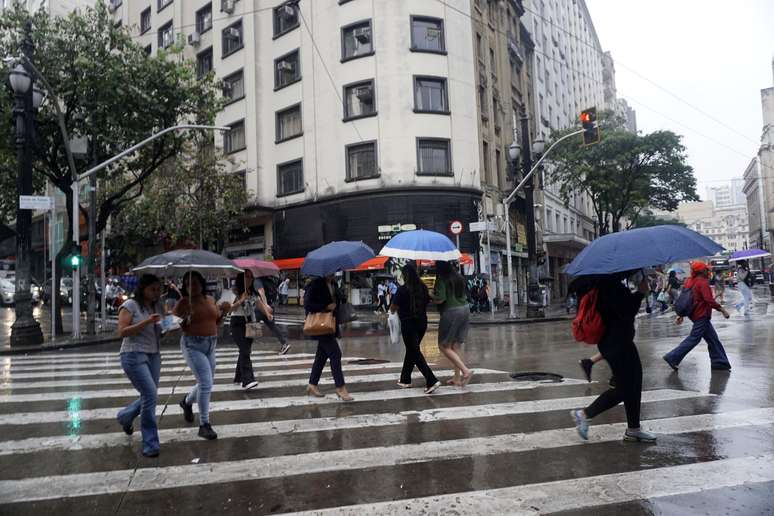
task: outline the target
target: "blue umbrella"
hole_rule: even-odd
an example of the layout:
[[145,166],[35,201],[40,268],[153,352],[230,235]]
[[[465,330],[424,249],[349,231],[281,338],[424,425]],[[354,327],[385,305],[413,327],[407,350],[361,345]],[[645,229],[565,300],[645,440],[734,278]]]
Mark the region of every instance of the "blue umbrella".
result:
[[565,273],[573,276],[586,275],[607,274],[713,255],[725,249],[712,240],[692,230],[677,225],[662,225],[637,229],[605,235],[591,242],[565,269]]
[[372,249],[362,242],[342,241],[334,241],[308,253],[305,258],[301,269],[301,273],[306,275],[323,277],[334,273],[340,270],[354,269],[364,262],[374,257],[374,253]]
[[379,255],[414,260],[452,261],[461,259],[461,254],[452,241],[446,236],[440,233],[424,230],[401,232],[388,241],[381,251]]

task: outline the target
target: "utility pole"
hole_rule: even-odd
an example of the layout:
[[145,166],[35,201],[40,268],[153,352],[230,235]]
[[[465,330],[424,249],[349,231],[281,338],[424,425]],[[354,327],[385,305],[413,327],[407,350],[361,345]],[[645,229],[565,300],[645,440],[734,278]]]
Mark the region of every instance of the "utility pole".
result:
[[[535,223],[534,200],[534,177],[530,177],[524,186],[526,209],[526,226],[528,254],[527,318],[539,318],[545,316],[540,295],[540,289],[538,281],[538,274]],[[525,179],[532,169],[531,143],[529,132],[529,118],[524,112],[521,118],[522,167]]]
[[[96,335],[96,323],[95,319],[96,305],[95,277],[96,253],[97,248],[96,235],[96,210],[97,198],[96,191],[97,181],[96,174],[89,175],[89,224],[87,274],[87,291],[88,295],[87,308],[87,334]],[[91,143],[91,162],[92,166],[97,165],[96,135],[92,134]],[[75,299],[73,299],[73,306],[75,306]]]

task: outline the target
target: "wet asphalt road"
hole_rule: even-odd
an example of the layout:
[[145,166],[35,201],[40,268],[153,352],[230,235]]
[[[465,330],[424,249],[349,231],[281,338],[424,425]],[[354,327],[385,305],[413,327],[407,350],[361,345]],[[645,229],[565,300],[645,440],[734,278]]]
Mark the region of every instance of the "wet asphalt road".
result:
[[[313,399],[303,396],[315,343],[297,339],[297,329],[290,329],[292,349],[285,357],[276,356],[277,342],[267,337],[256,344],[253,359],[260,386],[247,394],[231,383],[236,356],[233,345],[221,345],[210,419],[220,438],[209,442],[196,438],[196,425],[185,423],[176,402],[194,382],[174,344],[164,349],[159,405],[162,448],[159,459],[141,457],[138,430],[131,438],[123,435],[114,414],[136,396],[119,367],[115,344],[50,354],[0,358],[0,514],[189,514],[196,513],[265,514],[304,511],[321,514],[527,514],[550,513],[610,515],[629,514],[774,514],[774,306],[760,289],[753,316],[712,317],[733,367],[730,373],[711,371],[705,345],[700,344],[674,373],[660,358],[688,333],[690,325],[676,326],[670,314],[638,318],[637,342],[644,366],[643,427],[660,434],[657,444],[622,443],[625,416],[621,406],[593,420],[588,444],[579,440],[568,415],[569,408],[583,406],[606,388],[609,371],[604,361],[595,366],[592,383],[586,383],[576,362],[596,349],[573,342],[568,322],[473,328],[464,349],[468,363],[478,371],[467,389],[444,387],[431,397],[422,394],[423,378],[415,371],[413,389],[396,388],[403,348],[392,346],[382,328],[368,324],[355,325],[341,342],[345,360],[344,370],[354,403],[337,401],[327,368],[320,386],[327,398]],[[449,364],[438,354],[434,330],[430,330],[422,346],[438,377],[449,377]],[[513,382],[508,372],[548,371],[566,377],[563,383]]]

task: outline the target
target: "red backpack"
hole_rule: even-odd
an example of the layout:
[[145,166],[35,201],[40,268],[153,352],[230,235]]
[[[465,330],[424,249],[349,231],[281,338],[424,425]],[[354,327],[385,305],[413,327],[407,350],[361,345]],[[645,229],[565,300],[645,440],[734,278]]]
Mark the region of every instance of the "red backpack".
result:
[[597,303],[598,289],[594,288],[584,295],[580,302],[576,317],[573,321],[572,328],[573,335],[577,341],[586,343],[590,345],[595,345],[599,343],[606,329],[596,306]]

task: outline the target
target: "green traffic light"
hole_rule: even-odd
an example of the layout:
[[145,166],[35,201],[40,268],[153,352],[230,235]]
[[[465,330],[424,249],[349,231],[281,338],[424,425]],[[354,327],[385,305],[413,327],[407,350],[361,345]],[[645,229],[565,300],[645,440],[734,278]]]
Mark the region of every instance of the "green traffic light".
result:
[[77,255],[75,255],[70,257],[70,265],[74,268],[76,268],[80,266],[81,262],[81,257]]

